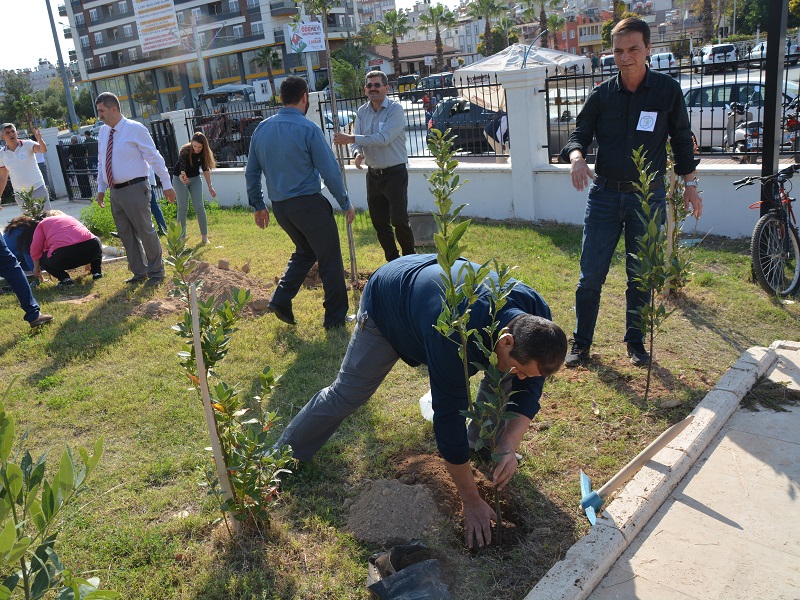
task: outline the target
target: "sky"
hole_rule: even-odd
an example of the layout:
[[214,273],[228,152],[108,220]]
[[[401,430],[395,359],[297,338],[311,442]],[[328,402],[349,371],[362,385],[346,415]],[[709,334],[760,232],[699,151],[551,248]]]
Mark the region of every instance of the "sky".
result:
[[[0,52],[0,69],[36,68],[39,58],[45,58],[56,64],[57,57],[47,12],[46,3],[50,1],[64,60],[68,61],[68,50],[74,48],[73,40],[63,40],[63,28],[68,25],[67,17],[58,17],[58,6],[67,0],[0,0],[0,22],[11,25],[14,38],[24,41],[12,44],[3,43]],[[416,0],[396,0],[397,7],[407,9],[412,8]],[[450,7],[458,3],[454,0],[445,1]]]

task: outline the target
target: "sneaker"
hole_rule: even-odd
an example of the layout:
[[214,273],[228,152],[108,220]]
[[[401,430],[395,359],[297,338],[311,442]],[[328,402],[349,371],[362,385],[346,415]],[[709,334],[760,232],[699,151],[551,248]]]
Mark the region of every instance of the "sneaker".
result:
[[112,237],[119,239],[120,237],[120,236],[117,231],[111,231],[109,232]]
[[646,350],[643,343],[639,342],[629,342],[627,345],[627,354],[630,358],[630,362],[635,366],[647,366],[650,362],[650,356]]
[[65,279],[58,282],[57,287],[67,287],[72,286],[74,285],[74,281],[70,278]]
[[103,278],[103,273],[93,273],[92,275],[92,279],[95,280],[97,280]]
[[296,325],[296,323],[291,306],[287,307],[282,307],[274,303],[270,302],[267,309],[267,312],[272,313],[281,321],[290,325]]
[[586,346],[579,343],[572,339],[569,351],[565,358],[565,367],[572,368],[585,364],[589,360],[590,354],[590,346]]
[[48,314],[41,314],[34,320],[30,322],[30,327],[35,328],[39,326],[49,322],[53,320],[53,316]]

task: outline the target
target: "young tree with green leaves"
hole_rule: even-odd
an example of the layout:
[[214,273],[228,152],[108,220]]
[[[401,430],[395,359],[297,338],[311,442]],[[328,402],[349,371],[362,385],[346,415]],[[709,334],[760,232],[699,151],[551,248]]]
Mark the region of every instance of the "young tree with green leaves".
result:
[[259,67],[266,70],[272,93],[272,97],[273,101],[277,101],[278,95],[275,84],[273,69],[280,69],[282,65],[282,54],[279,47],[273,46],[265,46],[258,50],[252,60]]
[[552,34],[554,43],[553,45],[554,49],[559,50],[559,32],[564,27],[565,19],[556,13],[551,13],[548,17],[547,25],[548,31]]
[[392,54],[395,78],[399,77],[401,73],[401,67],[398,43],[398,38],[409,32],[411,28],[406,13],[402,10],[399,11],[393,10],[384,13],[384,19],[375,23],[375,29],[382,34],[391,36]]
[[468,5],[467,15],[476,20],[484,19],[485,23],[484,32],[484,38],[485,54],[487,57],[500,49],[494,46],[491,33],[492,27],[492,18],[506,13],[507,7],[496,0],[475,0]]
[[420,15],[419,19],[422,24],[417,28],[421,31],[428,31],[432,29],[435,31],[435,44],[436,52],[434,66],[434,70],[438,73],[444,71],[443,44],[441,34],[442,29],[452,28],[457,26],[457,20],[453,12],[441,3],[433,6],[429,6],[427,12]]

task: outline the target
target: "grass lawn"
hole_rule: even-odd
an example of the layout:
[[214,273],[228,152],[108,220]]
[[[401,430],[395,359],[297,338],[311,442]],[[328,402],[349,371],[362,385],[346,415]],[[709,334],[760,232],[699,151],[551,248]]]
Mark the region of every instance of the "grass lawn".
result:
[[[347,501],[357,495],[365,479],[394,478],[396,459],[407,454],[436,453],[431,426],[420,417],[417,400],[428,388],[425,369],[398,364],[373,399],[347,421],[317,457],[286,480],[268,539],[232,545],[215,521],[218,516],[202,490],[197,468],[206,464],[208,443],[200,401],[178,371],[179,340],[171,328],[181,315],[147,316],[138,307],[166,297],[169,288],[127,287],[125,261],[109,265],[103,280],[82,279],[74,288],[59,291],[51,281],[34,290],[44,310],[55,315],[54,322],[32,335],[12,294],[0,295],[0,388],[17,378],[6,404],[35,454],[50,450],[52,462],[65,444],[89,446],[104,435],[106,452],[87,492],[71,510],[60,539],[62,560],[70,569],[100,577],[103,587],[115,589],[132,599],[366,599],[366,559],[379,548],[358,542],[346,531]],[[428,543],[441,550],[453,599],[520,599],[589,527],[577,506],[580,499],[578,472],[582,467],[599,486],[662,431],[688,413],[746,348],[800,336],[800,305],[771,298],[749,281],[749,240],[707,239],[697,251],[693,278],[656,343],[655,381],[648,404],[642,401],[646,371],[629,365],[621,342],[624,322],[624,251],[619,246],[604,292],[590,367],[558,372],[546,385],[541,410],[524,442],[525,461],[509,487],[522,511],[517,520],[521,534],[515,544],[473,555],[463,548],[458,521],[452,520]],[[271,365],[283,377],[270,402],[286,423],[313,394],[334,379],[349,339],[349,331],[324,332],[322,326],[322,289],[302,289],[293,306],[299,325],[293,329],[271,315],[243,318],[228,357],[218,370],[223,379],[250,394],[263,367]],[[571,333],[581,234],[579,227],[480,222],[469,229],[467,257],[480,262],[492,257],[519,266],[516,276],[540,292],[550,305],[556,322]],[[289,239],[274,222],[266,231],[257,229],[249,212],[221,209],[210,216],[211,245],[198,248],[198,257],[213,264],[227,258],[234,268],[249,262],[251,278],[264,287],[282,273],[291,250]],[[367,217],[361,213],[354,224],[359,272],[372,272],[384,259]],[[339,216],[345,265],[349,269],[343,219]],[[196,222],[189,223],[190,240],[200,241]],[[351,310],[357,307],[358,292],[351,293]]]

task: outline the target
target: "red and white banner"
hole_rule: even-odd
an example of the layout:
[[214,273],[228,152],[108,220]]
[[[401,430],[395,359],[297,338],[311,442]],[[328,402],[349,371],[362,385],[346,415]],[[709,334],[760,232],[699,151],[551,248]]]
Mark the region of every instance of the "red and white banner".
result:
[[178,33],[178,27],[173,0],[132,0],[135,13],[140,43],[143,52],[149,52],[175,46],[179,46],[181,42]]

